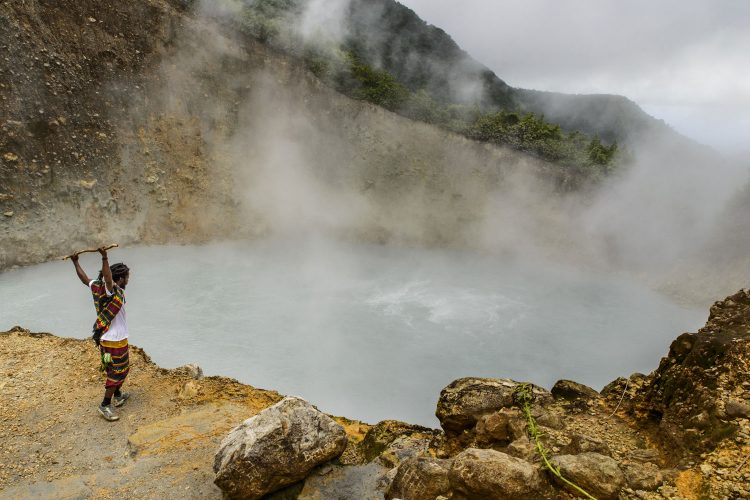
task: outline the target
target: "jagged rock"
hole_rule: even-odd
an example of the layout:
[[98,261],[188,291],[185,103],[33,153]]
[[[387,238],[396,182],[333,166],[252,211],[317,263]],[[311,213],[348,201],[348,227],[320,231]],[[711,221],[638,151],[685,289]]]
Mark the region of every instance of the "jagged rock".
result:
[[179,399],[190,399],[199,394],[200,388],[199,384],[192,380],[185,383],[179,391],[178,396]]
[[655,491],[664,481],[664,477],[656,464],[648,463],[644,464],[632,463],[624,464],[620,467],[624,474],[627,486],[635,490]]
[[[431,439],[435,434],[435,430],[420,426],[393,420],[386,420],[380,422],[368,430],[360,446],[364,456],[368,462],[374,459],[388,448],[394,441],[403,436],[409,436],[417,434],[419,438]],[[402,445],[407,443],[402,441]]]
[[506,450],[507,454],[521,459],[528,460],[534,456],[535,452],[535,446],[529,439],[527,436],[522,436],[509,444]]
[[576,455],[582,453],[586,453],[591,452],[609,456],[611,452],[608,445],[601,440],[593,437],[577,433],[571,436],[571,443],[564,448],[566,454]]
[[480,417],[476,425],[476,437],[477,441],[482,443],[505,442],[510,442],[525,434],[525,421],[520,411],[516,409],[504,408],[500,410]]
[[469,448],[455,457],[449,473],[450,484],[452,488],[471,498],[515,499],[522,498],[537,498],[543,488],[543,483],[541,475],[536,467],[525,461],[495,450],[484,450]]
[[684,333],[679,336],[671,343],[670,348],[669,356],[673,357],[678,362],[682,362],[692,349],[696,341],[697,335],[693,333]]
[[559,416],[548,412],[543,412],[536,418],[537,424],[553,429],[560,430],[564,428],[565,426],[563,419]]
[[619,491],[625,486],[625,476],[615,460],[607,456],[597,453],[583,453],[576,455],[564,455],[553,457],[552,461],[555,466],[559,467],[562,475],[567,479],[573,482],[594,496],[602,500],[607,499],[616,499]]
[[725,404],[725,412],[728,417],[733,418],[746,418],[750,417],[750,405],[744,403],[736,400],[728,400]]
[[391,499],[396,498],[406,500],[433,500],[438,496],[450,491],[449,473],[453,461],[427,457],[417,457],[406,460],[399,466],[395,476],[386,493],[386,498]]
[[[474,427],[480,416],[513,406],[513,393],[518,383],[509,379],[474,378],[470,377],[455,380],[441,391],[440,397],[437,405],[436,415],[440,422],[442,427],[446,432],[455,434],[467,429]],[[543,405],[553,401],[550,393],[544,389],[537,386],[531,385],[531,390],[535,403]]]
[[603,396],[609,398],[614,398],[616,403],[621,402],[621,398],[629,399],[629,395],[634,394],[644,386],[648,381],[648,376],[637,372],[630,375],[627,379],[623,377],[619,377],[605,386],[600,393]]
[[580,399],[588,400],[600,397],[600,394],[595,390],[585,385],[569,380],[558,380],[551,389],[551,394],[557,399],[573,400]]
[[659,425],[660,436],[675,453],[697,454],[713,450],[718,443],[738,432],[738,423],[729,418],[725,402],[727,395],[740,393],[740,385],[749,380],[745,359],[750,332],[746,326],[750,320],[750,293],[746,289],[713,304],[707,324],[695,334],[683,334],[672,343],[668,356],[662,359],[657,370],[650,375],[647,381],[634,399],[640,411],[646,411]]
[[181,366],[174,369],[177,373],[182,373],[192,378],[197,380],[203,378],[203,371],[199,365],[195,364],[188,364]]
[[428,451],[431,440],[432,439],[418,434],[416,435],[406,435],[398,437],[391,443],[387,447],[378,457],[378,461],[389,468],[397,467],[400,463],[409,458],[417,456]]
[[458,432],[473,427],[482,415],[512,406],[513,402],[513,391],[517,384],[513,381],[508,379],[468,378],[461,378],[451,383],[441,391],[437,406],[436,415],[440,422],[443,429],[447,432]]
[[301,480],[315,467],[340,455],[346,446],[348,437],[342,427],[302,398],[288,397],[237,426],[222,442],[214,460],[215,484],[230,496],[254,499]]

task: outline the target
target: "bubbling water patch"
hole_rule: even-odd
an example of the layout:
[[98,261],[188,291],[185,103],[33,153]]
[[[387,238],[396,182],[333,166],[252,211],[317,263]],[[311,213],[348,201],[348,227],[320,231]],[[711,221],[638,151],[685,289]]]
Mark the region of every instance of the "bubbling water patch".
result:
[[[706,313],[684,308],[622,276],[586,273],[542,262],[508,262],[498,258],[470,253],[345,243],[312,237],[190,247],[136,247],[112,251],[111,262],[124,261],[133,269],[126,295],[131,342],[144,348],[159,365],[169,368],[196,361],[209,374],[230,376],[250,384],[302,396],[328,412],[372,422],[388,418],[435,426],[434,409],[441,387],[462,376],[505,377],[530,381],[549,387],[559,378],[573,379],[599,389],[614,377],[653,370],[675,335],[701,327]],[[0,330],[18,325],[63,336],[87,338],[94,318],[90,295],[78,281],[70,263],[54,262],[0,274]],[[83,256],[82,263],[91,277],[95,275],[100,261],[94,256]]]

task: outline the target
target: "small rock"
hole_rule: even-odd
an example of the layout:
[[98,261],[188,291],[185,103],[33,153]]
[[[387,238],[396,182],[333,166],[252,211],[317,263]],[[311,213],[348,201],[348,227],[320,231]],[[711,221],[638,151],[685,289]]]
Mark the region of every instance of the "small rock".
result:
[[392,468],[397,466],[406,459],[420,455],[427,452],[430,444],[431,438],[425,437],[421,437],[418,435],[413,435],[409,436],[401,436],[397,438],[391,443],[388,446],[380,456],[379,459],[385,465]]
[[178,398],[183,399],[190,399],[198,395],[200,387],[196,382],[192,381],[187,381],[180,390],[178,394]]
[[96,179],[90,180],[83,180],[83,179],[79,181],[79,185],[84,188],[88,190],[90,190],[97,184],[97,180]]
[[496,412],[486,415],[480,417],[476,426],[476,435],[479,442],[489,443],[498,442],[509,442],[517,438],[522,434],[525,434],[525,422],[520,411],[516,409],[504,408]]
[[470,448],[455,456],[450,470],[449,477],[452,488],[471,498],[537,498],[543,487],[542,477],[538,469],[530,463],[495,450],[483,450]]
[[632,463],[621,465],[627,485],[634,490],[654,491],[665,481],[658,467],[651,463],[642,464]]
[[15,153],[11,152],[6,152],[3,156],[4,159],[9,162],[14,162],[18,161],[18,157]]
[[559,430],[564,429],[565,425],[561,417],[550,413],[546,412],[536,418],[538,424],[549,428]]
[[535,452],[535,447],[534,445],[527,436],[522,436],[517,439],[508,445],[506,452],[510,455],[524,460],[528,460],[534,456]]
[[572,435],[570,444],[565,447],[565,453],[576,455],[582,453],[593,452],[609,456],[611,452],[608,445],[601,440],[594,437],[576,433]]
[[552,395],[557,399],[573,400],[578,399],[582,399],[586,400],[600,397],[600,394],[595,390],[582,384],[568,380],[558,380],[553,387],[551,391]]
[[187,375],[194,379],[198,380],[203,378],[203,372],[200,366],[196,364],[188,364],[175,368],[175,372]]
[[399,466],[397,472],[386,493],[388,499],[400,498],[412,500],[433,500],[438,496],[448,492],[450,488],[449,479],[449,470],[453,461],[427,457],[419,457],[406,460]]
[[721,456],[716,460],[716,464],[720,467],[725,468],[729,468],[735,465],[735,461],[729,457],[727,456]]
[[297,496],[290,497],[299,500],[383,498],[385,486],[384,477],[389,470],[375,463],[362,465],[341,467],[324,466],[318,473],[311,473],[304,482],[304,486]]
[[750,405],[744,403],[736,400],[728,400],[725,405],[725,411],[726,415],[732,418],[746,418],[750,417]]
[[669,357],[675,359],[678,363],[683,361],[693,348],[697,337],[697,335],[693,333],[684,333],[673,341],[670,347]]
[[625,476],[615,460],[607,456],[596,453],[583,453],[576,455],[565,455],[553,457],[552,462],[559,468],[562,475],[567,479],[575,483],[595,497],[602,499],[616,499],[620,489],[625,486]]
[[6,217],[12,217],[14,216],[14,212],[12,211],[7,211],[2,214]]
[[652,449],[637,449],[632,451],[627,455],[628,459],[644,463],[645,462],[657,462],[659,459],[659,454],[656,450]]
[[[383,452],[398,439],[402,437],[408,437],[416,434],[422,437],[427,436],[433,436],[436,432],[431,429],[394,420],[384,420],[369,429],[360,445],[362,451],[366,460],[370,461],[374,459]],[[410,443],[420,447],[422,444],[415,443]],[[405,445],[408,443],[402,440],[401,445]]]

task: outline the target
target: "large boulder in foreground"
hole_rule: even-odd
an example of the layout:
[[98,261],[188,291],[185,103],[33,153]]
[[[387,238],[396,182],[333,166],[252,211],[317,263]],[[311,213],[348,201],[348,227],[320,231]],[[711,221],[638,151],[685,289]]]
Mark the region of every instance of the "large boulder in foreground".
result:
[[495,450],[470,448],[455,456],[449,474],[450,483],[452,488],[471,498],[514,499],[538,498],[543,497],[544,482],[537,467],[523,460]]
[[344,428],[302,398],[288,397],[245,421],[230,432],[222,442],[214,460],[215,484],[231,497],[255,499],[305,478],[314,467],[339,456],[346,448],[347,438]]

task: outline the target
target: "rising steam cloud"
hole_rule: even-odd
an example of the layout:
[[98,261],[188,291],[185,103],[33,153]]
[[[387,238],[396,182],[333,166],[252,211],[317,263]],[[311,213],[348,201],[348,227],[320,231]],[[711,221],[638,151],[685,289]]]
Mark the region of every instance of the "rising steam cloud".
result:
[[[163,64],[170,94],[158,100],[165,105],[181,102],[185,113],[200,117],[214,162],[233,173],[232,197],[237,198],[246,234],[323,234],[331,238],[355,238],[369,241],[451,246],[522,258],[535,257],[597,268],[659,275],[651,281],[665,280],[675,266],[695,253],[710,237],[728,202],[746,181],[747,170],[718,160],[715,154],[653,135],[630,147],[635,153],[633,165],[594,191],[561,195],[545,177],[547,164],[513,151],[477,143],[336,94],[296,63],[268,53],[260,45],[247,52],[224,31],[212,28],[212,18],[233,14],[237,2],[203,3],[200,11],[205,17],[186,29],[184,47]],[[309,43],[329,44],[348,35],[344,19],[350,0],[310,0],[299,17],[299,34]],[[210,84],[225,90],[206,94],[206,75],[199,75],[206,61],[223,70]],[[456,88],[471,98],[481,89],[475,82],[456,82]],[[385,34],[374,32],[367,35],[376,38]]]

